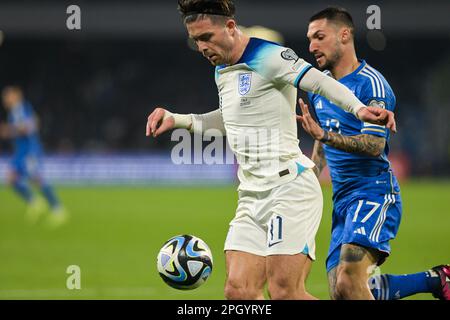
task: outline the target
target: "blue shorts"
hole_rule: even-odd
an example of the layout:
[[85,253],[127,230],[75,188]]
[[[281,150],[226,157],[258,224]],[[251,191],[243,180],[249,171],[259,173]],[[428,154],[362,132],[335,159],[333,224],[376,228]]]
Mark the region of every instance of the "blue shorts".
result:
[[28,154],[26,155],[14,156],[10,164],[13,171],[17,174],[19,179],[22,178],[38,178],[42,177],[43,165],[42,158],[40,154]]
[[400,224],[402,212],[402,207],[400,194],[388,194],[384,195],[363,193],[357,193],[339,200],[334,203],[332,218],[332,233],[330,246],[326,263],[327,273],[339,264],[340,253],[342,244],[357,244],[366,247],[375,249],[382,253],[382,257],[378,264],[382,264],[387,256],[390,254],[390,248],[389,241],[396,236]]

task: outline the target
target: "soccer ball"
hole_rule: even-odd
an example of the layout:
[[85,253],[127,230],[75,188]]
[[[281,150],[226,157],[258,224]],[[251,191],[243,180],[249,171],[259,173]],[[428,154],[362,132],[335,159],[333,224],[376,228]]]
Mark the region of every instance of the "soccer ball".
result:
[[212,272],[213,262],[211,251],[204,241],[192,235],[180,235],[170,239],[164,244],[159,253],[157,259],[157,265],[158,271],[163,280],[171,287],[182,290],[189,290],[194,289],[200,286],[205,282]]

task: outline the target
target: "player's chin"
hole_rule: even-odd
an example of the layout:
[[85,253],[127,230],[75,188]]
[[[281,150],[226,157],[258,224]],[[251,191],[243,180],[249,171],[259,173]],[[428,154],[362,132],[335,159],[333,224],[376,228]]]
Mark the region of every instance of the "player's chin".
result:
[[324,60],[316,60],[317,66],[319,70],[323,71],[329,69],[329,64]]
[[217,55],[213,55],[213,56],[207,58],[210,63],[214,66],[218,66],[224,64],[225,64],[225,62],[221,60],[224,60],[222,59],[218,56]]
[[215,66],[219,66],[223,64],[221,61],[217,60],[209,60],[212,65]]

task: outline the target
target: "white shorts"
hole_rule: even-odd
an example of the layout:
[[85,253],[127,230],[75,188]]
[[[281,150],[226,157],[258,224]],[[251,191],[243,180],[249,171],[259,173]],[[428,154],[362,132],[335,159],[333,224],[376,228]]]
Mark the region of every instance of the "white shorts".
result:
[[246,252],[261,256],[276,255],[280,254],[291,255],[302,253],[315,260],[315,237],[321,220],[323,205],[323,197],[319,183],[312,169],[307,169],[292,181],[264,192],[239,191],[239,199],[235,218],[231,221],[229,231],[225,243],[225,250],[234,250]]

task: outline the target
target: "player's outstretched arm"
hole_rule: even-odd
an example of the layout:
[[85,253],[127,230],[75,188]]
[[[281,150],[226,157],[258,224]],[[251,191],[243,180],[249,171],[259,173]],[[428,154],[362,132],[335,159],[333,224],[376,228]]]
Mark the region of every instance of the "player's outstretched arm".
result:
[[364,122],[380,125],[384,125],[393,132],[396,132],[396,125],[393,112],[387,110],[374,107],[367,107],[345,86],[337,81],[314,68],[310,68],[306,73],[301,80],[299,84],[300,89],[318,94],[323,96],[330,100],[335,104],[347,111],[353,113],[356,117]]
[[222,116],[220,110],[218,109],[208,113],[202,114],[181,114],[173,113],[163,108],[156,108],[148,117],[146,129],[146,136],[151,136],[156,137],[169,130],[176,128],[183,128],[199,134],[207,133],[208,130],[215,129],[214,133],[216,134],[218,129],[220,134],[224,136],[226,134]]
[[301,122],[304,129],[316,140],[326,144],[346,152],[363,154],[369,156],[377,157],[381,155],[385,147],[386,140],[384,138],[366,134],[362,134],[353,136],[346,136],[333,132],[328,132],[322,129],[311,116],[309,112],[308,106],[304,103],[302,99],[299,99],[300,107],[302,112],[302,116],[297,116],[297,119]]

